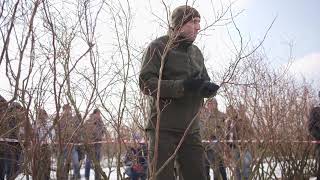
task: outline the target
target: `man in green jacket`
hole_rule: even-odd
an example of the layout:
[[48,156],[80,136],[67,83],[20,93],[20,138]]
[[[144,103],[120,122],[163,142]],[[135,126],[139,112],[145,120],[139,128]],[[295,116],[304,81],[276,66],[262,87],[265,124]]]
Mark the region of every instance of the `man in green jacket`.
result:
[[[158,171],[173,154],[181,139],[184,138],[180,148],[177,153],[177,158],[184,180],[205,180],[204,167],[204,150],[201,142],[198,113],[200,108],[203,103],[203,98],[214,96],[219,88],[219,86],[211,82],[204,64],[204,59],[202,54],[198,47],[193,44],[200,29],[200,15],[197,10],[187,5],[177,7],[172,13],[171,18],[171,26],[167,35],[163,36],[152,41],[144,52],[142,65],[139,78],[139,84],[143,93],[149,96],[150,112],[150,119],[146,128],[149,137],[150,155],[150,162],[156,159],[156,171]],[[172,159],[157,175],[157,180],[174,180],[174,162]],[[157,146],[156,145],[157,126],[159,130],[159,139]],[[154,156],[156,147],[157,156]],[[152,173],[148,176],[155,176]],[[159,99],[157,102],[157,95]]]

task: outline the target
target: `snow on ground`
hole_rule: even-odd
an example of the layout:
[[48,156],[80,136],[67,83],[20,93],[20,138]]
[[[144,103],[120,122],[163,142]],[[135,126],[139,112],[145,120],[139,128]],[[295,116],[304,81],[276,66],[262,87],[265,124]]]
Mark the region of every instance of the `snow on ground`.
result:
[[[80,171],[81,176],[81,180],[85,180],[84,173],[85,175],[85,171],[84,164],[82,164]],[[110,180],[117,180],[116,173],[116,169],[114,168],[113,167],[111,175]],[[15,179],[20,180],[28,180],[27,176],[23,174],[21,174]],[[281,175],[281,171],[279,167],[277,167],[276,170],[276,174],[280,179]],[[90,174],[90,180],[94,180],[94,174],[95,174],[93,169],[91,169]],[[55,171],[52,171],[51,174],[51,179],[56,179],[56,176]],[[104,167],[106,167],[107,163],[107,160],[106,160],[100,164]],[[107,175],[109,171],[109,169],[107,168],[103,168],[104,171]],[[228,180],[230,177],[230,173],[231,173],[227,167]],[[212,170],[210,171],[211,179],[213,179],[213,172]],[[314,177],[312,177],[308,180],[316,180],[316,178]],[[73,172],[72,168],[70,171],[70,174],[74,173]],[[121,169],[123,175],[124,170],[125,169],[121,168]],[[29,180],[32,180],[32,177],[29,177]],[[266,170],[268,169],[267,165],[266,167],[265,165]],[[53,169],[56,169],[54,166]],[[52,163],[53,165],[56,163]],[[72,175],[69,176],[72,177]]]
[[[116,174],[116,170],[114,169],[113,173],[111,173],[111,177],[110,180],[117,180]],[[81,168],[80,172],[81,176],[81,180],[85,180],[84,173],[85,175],[85,171],[84,168]],[[27,180],[27,177],[24,175],[22,174],[18,176],[17,180]],[[90,180],[94,180],[94,172],[92,169],[90,172]],[[52,172],[51,175],[51,179],[56,179],[55,174],[55,172]],[[211,169],[211,179],[213,179],[213,173]],[[313,177],[308,180],[317,180],[315,179],[317,178]],[[104,172],[108,172],[108,171],[105,167]],[[29,180],[32,180],[32,177],[29,177]],[[71,171],[72,173],[72,170]]]
[[[20,180],[27,180],[27,179],[26,175],[22,174],[21,174],[15,179]],[[81,180],[85,180],[84,173],[85,175],[85,169],[83,168],[81,168],[80,172],[81,176]],[[111,173],[111,177],[110,180],[117,180],[116,173],[114,172],[116,172],[115,168],[113,172],[115,173]],[[94,180],[94,172],[92,169],[90,172],[90,180]],[[51,179],[56,179],[56,175],[55,172],[51,172]],[[108,172],[108,171],[105,167],[104,172]],[[32,180],[32,177],[29,177],[29,180]],[[72,170],[70,171],[71,173],[72,174]],[[71,178],[73,176],[71,175],[70,175]]]

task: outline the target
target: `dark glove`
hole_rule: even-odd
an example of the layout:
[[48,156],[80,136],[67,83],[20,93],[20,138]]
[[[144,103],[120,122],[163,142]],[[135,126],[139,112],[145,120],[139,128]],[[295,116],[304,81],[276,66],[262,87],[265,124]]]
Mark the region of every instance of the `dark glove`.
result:
[[203,84],[204,83],[204,79],[188,79],[183,81],[184,91],[188,93],[196,93],[200,88]]
[[200,93],[203,97],[207,97],[214,96],[217,92],[220,87],[220,86],[214,83],[210,82],[205,82],[202,87]]

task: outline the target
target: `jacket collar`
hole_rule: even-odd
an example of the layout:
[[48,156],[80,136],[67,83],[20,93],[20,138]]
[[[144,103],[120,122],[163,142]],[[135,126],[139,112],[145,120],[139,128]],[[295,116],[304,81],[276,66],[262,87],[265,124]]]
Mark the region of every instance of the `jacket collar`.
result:
[[191,41],[182,36],[176,34],[178,33],[176,32],[171,29],[168,32],[169,41],[171,38],[173,41],[172,45],[174,46],[172,47],[186,49],[193,44],[193,41]]

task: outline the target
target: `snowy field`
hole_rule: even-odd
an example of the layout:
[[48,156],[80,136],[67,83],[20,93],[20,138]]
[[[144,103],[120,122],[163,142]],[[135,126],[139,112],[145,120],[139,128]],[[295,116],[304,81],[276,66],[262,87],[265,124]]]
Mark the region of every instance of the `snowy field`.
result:
[[[116,170],[114,169],[112,174],[111,172],[111,176],[110,180],[117,180],[116,174]],[[81,175],[81,180],[85,180],[84,173],[85,175],[85,169],[83,168],[82,167],[80,171]],[[27,180],[28,178],[24,175],[23,174],[19,175],[16,179],[21,180]],[[90,175],[90,180],[94,180],[94,172],[95,171],[91,170]],[[51,174],[51,179],[56,179],[55,173],[53,171]],[[211,169],[211,180],[213,179],[213,173]],[[317,180],[315,179],[317,178],[314,177],[310,178],[310,180]],[[105,167],[104,172],[108,172],[107,167],[106,169]],[[32,180],[32,177],[30,177],[29,176],[29,180]],[[70,172],[72,173],[72,169]],[[280,171],[279,174],[280,176]],[[228,173],[229,175],[229,172]],[[228,178],[229,180],[229,177]]]
[[[105,160],[101,162],[101,167],[102,167],[104,172],[108,175],[109,170],[107,167],[108,161],[107,159],[103,159]],[[81,166],[80,172],[81,178],[81,180],[85,180],[85,176],[84,178],[85,172],[84,164],[82,161]],[[32,177],[29,176],[28,179],[26,175],[22,174],[21,174],[15,179],[20,180],[32,180]],[[113,167],[112,172],[110,178],[110,180],[117,180],[116,173],[116,169],[114,168]],[[280,167],[277,167],[275,171],[277,177],[280,178],[281,178],[281,172]],[[94,180],[94,174],[95,174],[93,169],[91,169],[90,174],[90,180]],[[52,171],[50,175],[51,175],[51,179],[56,179],[56,175],[55,171]],[[52,169],[56,169],[55,165],[57,165],[53,157],[51,164],[53,165]],[[229,169],[230,168],[226,168],[228,179],[230,179],[231,173]],[[267,164],[264,167],[266,172],[270,169]],[[210,170],[211,180],[213,180],[213,172],[214,171]],[[68,172],[70,173],[69,177],[72,177],[73,170],[72,169]],[[314,177],[312,177],[308,180],[316,180],[316,178]],[[124,174],[124,170],[125,169],[121,168],[122,174]]]
[[[83,168],[81,168],[80,172],[81,176],[81,180],[85,180],[84,173],[85,175],[85,169]],[[27,177],[25,175],[21,174],[15,179],[20,180],[27,180]],[[110,180],[117,180],[116,173],[116,171],[115,168],[113,172],[115,172],[111,174],[111,176]],[[94,172],[92,169],[90,172],[90,180],[94,180],[95,179],[94,176]],[[56,175],[55,172],[51,172],[51,179],[56,179]],[[108,170],[106,169],[104,169],[104,172],[108,172]],[[29,176],[29,180],[32,180],[32,177]],[[70,171],[71,173],[72,174],[72,170]],[[70,175],[71,178],[73,176],[71,175]]]

